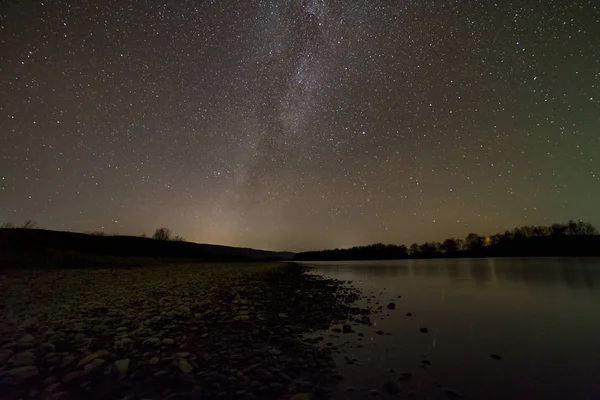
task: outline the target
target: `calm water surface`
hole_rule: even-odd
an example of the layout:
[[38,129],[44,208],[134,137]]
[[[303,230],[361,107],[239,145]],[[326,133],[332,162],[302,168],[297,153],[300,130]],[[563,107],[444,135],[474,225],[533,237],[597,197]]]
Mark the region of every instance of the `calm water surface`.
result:
[[[321,333],[327,342],[344,349],[337,357],[341,373],[346,377],[336,396],[343,398],[362,398],[372,389],[382,390],[382,383],[389,379],[402,385],[401,396],[447,398],[443,388],[452,388],[468,398],[485,399],[600,399],[600,258],[538,258],[534,259],[492,259],[414,260],[358,262],[324,262],[304,263],[316,267],[312,273],[343,280],[349,280],[368,297],[360,301],[362,306],[383,307],[377,314],[371,316],[374,326],[358,326],[352,334]],[[412,379],[398,381],[400,371],[411,372]],[[386,306],[391,300],[397,307],[389,311]],[[503,360],[492,359],[491,354],[498,354]],[[420,328],[427,328],[429,333],[421,333]],[[377,330],[385,331],[383,335],[375,334]]]

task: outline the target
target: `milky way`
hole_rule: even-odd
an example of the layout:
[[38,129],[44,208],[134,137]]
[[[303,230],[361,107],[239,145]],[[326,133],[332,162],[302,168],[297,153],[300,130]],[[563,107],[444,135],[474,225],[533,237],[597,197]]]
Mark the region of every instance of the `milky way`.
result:
[[0,223],[35,219],[42,228],[127,234],[151,233],[157,226],[167,226],[188,240],[272,249],[301,250],[384,242],[400,244],[465,236],[468,232],[492,233],[524,224],[546,224],[573,218],[600,224],[600,7],[596,1],[475,2],[294,0],[290,1],[190,2],[4,2],[0,10]]

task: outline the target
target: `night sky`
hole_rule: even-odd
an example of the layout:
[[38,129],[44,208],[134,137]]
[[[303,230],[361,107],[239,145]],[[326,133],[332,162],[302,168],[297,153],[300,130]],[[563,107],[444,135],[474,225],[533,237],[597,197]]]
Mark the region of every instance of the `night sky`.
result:
[[596,1],[452,1],[382,0],[194,1],[102,1],[6,1],[0,5],[0,222],[38,221],[40,228],[139,235],[164,225],[191,241],[292,251],[385,242],[399,244],[466,236],[471,230],[486,235],[525,224],[547,224],[579,218],[600,226],[600,3]]

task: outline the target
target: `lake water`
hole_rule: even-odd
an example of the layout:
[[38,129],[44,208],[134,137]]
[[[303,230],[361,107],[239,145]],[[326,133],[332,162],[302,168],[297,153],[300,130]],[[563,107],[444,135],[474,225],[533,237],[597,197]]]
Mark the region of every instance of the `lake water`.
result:
[[[382,383],[388,379],[401,385],[401,394],[417,398],[446,398],[453,393],[444,391],[450,388],[469,398],[486,399],[600,399],[600,258],[531,258],[527,259],[470,259],[351,262],[311,262],[303,263],[316,267],[312,272],[327,277],[349,280],[367,296],[376,297],[359,301],[362,306],[383,307],[378,314],[372,315],[373,326],[356,326],[356,333],[321,332],[326,341],[344,350],[336,356],[340,371],[346,377],[336,395],[341,398],[364,398],[371,389],[381,390],[383,396]],[[399,380],[399,372],[408,372],[413,376],[409,379]],[[394,302],[396,309],[388,310],[388,302]],[[501,360],[491,358],[492,354],[500,355]],[[420,328],[427,328],[428,333],[421,333]],[[375,334],[378,329],[386,334]]]

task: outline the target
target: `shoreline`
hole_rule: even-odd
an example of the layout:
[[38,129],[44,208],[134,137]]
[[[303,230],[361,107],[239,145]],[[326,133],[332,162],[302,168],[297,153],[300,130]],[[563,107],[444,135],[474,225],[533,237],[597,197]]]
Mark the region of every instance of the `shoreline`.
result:
[[3,302],[0,353],[0,388],[7,399],[28,398],[56,399],[87,398],[151,399],[222,398],[290,398],[298,394],[327,399],[342,378],[337,371],[330,349],[319,347],[314,339],[306,339],[307,334],[345,322],[361,310],[350,305],[360,297],[360,293],[343,282],[307,274],[308,268],[294,263],[271,263],[258,265],[169,265],[126,269],[15,271],[2,274]]

